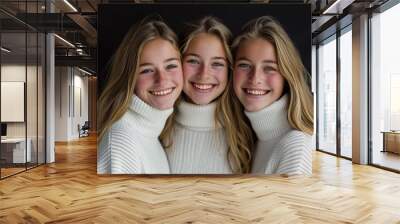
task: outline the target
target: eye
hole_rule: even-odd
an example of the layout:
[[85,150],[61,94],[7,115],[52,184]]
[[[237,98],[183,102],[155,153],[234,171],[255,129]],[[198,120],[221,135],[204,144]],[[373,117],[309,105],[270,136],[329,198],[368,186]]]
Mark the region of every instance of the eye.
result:
[[246,63],[240,63],[236,65],[238,66],[237,67],[240,69],[251,69],[251,65]]
[[168,64],[166,67],[167,70],[171,70],[176,68],[179,66],[175,64]]
[[264,68],[264,72],[267,73],[269,73],[277,71],[277,69],[271,66],[265,66]]
[[200,64],[200,61],[196,59],[195,59],[191,58],[193,59],[187,59],[186,62],[190,64],[194,64],[195,65]]
[[145,69],[144,69],[139,72],[139,74],[150,74],[154,72],[154,70],[149,68]]
[[225,67],[225,64],[221,62],[213,62],[212,65],[214,67]]

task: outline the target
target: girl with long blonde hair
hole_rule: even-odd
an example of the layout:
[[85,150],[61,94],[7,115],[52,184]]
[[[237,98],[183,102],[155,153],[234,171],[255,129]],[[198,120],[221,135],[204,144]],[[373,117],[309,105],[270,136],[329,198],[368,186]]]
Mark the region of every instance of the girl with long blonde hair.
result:
[[235,113],[235,106],[231,101],[233,94],[231,87],[231,78],[230,71],[232,60],[229,44],[231,37],[231,33],[227,27],[217,19],[213,17],[205,17],[191,26],[181,49],[183,57],[182,61],[184,84],[182,96],[173,115],[167,123],[166,127],[160,137],[165,147],[172,173],[201,174],[216,174],[247,173],[250,169],[252,138],[252,132],[250,126],[243,122],[241,110]]
[[182,89],[182,71],[180,54],[175,33],[162,21],[158,18],[146,18],[131,28],[128,32],[114,55],[111,67],[110,75],[104,90],[99,98],[98,109],[99,136],[98,153],[98,173],[103,174],[109,173],[116,174],[164,174],[170,172],[167,158],[164,150],[158,139],[167,119],[173,113],[173,105],[179,96]]
[[251,21],[244,26],[240,35],[234,40],[233,47],[235,54],[235,59],[233,77],[233,87],[237,97],[243,106],[246,115],[249,119],[258,139],[254,154],[252,166],[252,173],[278,174],[312,174],[312,136],[313,130],[313,101],[311,92],[308,84],[309,74],[304,67],[298,52],[288,35],[278,22],[270,17],[264,16]]

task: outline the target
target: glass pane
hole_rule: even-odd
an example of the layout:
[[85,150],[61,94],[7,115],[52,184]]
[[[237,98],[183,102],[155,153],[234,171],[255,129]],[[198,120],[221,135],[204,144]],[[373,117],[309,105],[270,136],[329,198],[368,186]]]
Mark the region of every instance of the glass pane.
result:
[[37,77],[38,83],[38,163],[41,164],[45,163],[45,61],[46,57],[45,50],[45,35],[39,32],[38,39],[38,79]]
[[333,40],[329,42],[319,46],[318,51],[318,145],[319,149],[325,151],[336,154],[336,40],[334,37]]
[[340,66],[341,70],[340,85],[340,109],[341,131],[341,155],[347,157],[352,158],[352,34],[351,30],[343,34],[340,38]]
[[27,165],[29,168],[37,165],[37,146],[38,118],[37,120],[38,113],[37,90],[38,92],[37,84],[37,80],[38,66],[37,68],[38,58],[37,56],[38,52],[37,45],[38,37],[36,32],[28,32],[27,35],[27,72],[27,93],[26,97],[27,109],[27,141],[30,145],[30,152]]
[[371,103],[372,105],[371,117],[372,121],[371,129],[372,135],[372,163],[398,170],[400,170],[400,105],[399,101],[400,89],[400,64],[398,60],[398,52],[400,52],[400,29],[393,29],[400,20],[400,3],[392,8],[380,14],[374,15],[371,20],[372,24],[372,75],[371,79],[372,95]]
[[[38,36],[36,30],[28,29],[27,32],[27,95],[26,93],[27,99],[26,98],[27,108],[27,141],[31,152],[27,164],[28,169],[37,165],[38,149],[37,133],[38,131],[38,99],[37,101],[38,95],[38,86],[37,78],[38,68],[37,66],[38,62]],[[37,24],[38,21],[36,16],[31,15],[38,13],[38,5],[37,1],[27,2],[26,13],[27,11],[27,19],[30,24]]]
[[25,101],[26,81],[26,34],[21,32],[22,33],[1,33],[1,47],[8,50],[1,50],[1,117],[2,127],[1,154],[2,178],[21,171],[25,170],[26,160],[30,158],[29,142],[27,145],[26,136]]

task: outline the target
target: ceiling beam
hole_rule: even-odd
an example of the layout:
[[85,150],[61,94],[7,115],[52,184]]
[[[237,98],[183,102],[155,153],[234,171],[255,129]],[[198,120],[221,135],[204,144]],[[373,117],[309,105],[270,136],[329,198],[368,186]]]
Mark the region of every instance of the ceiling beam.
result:
[[91,47],[95,47],[97,42],[97,31],[88,21],[88,20],[81,15],[79,14],[68,14],[67,16],[72,20],[78,25],[82,28],[82,30],[86,33],[89,38],[86,38],[86,40]]
[[58,66],[72,66],[70,67],[76,66],[87,67],[93,71],[96,71],[96,59],[92,57],[88,56],[55,56],[55,65]]

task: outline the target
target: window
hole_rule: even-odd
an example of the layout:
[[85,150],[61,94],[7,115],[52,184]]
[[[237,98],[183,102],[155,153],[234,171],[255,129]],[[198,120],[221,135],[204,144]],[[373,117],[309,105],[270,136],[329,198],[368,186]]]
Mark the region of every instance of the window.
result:
[[336,75],[337,77],[336,68],[336,36],[333,36],[324,43],[320,44],[318,50],[318,57],[317,61],[318,65],[318,100],[317,104],[318,110],[318,146],[317,144],[318,149],[324,151],[336,154],[336,92]]
[[371,154],[373,164],[393,169],[400,170],[400,102],[399,98],[400,94],[400,64],[398,58],[398,54],[400,51],[400,30],[395,28],[400,20],[400,4],[397,5],[381,13],[373,15],[371,19],[371,61],[371,94],[370,101],[371,107],[370,114],[371,126],[372,156]]
[[[3,115],[12,115],[10,120],[3,116],[1,120],[2,127],[5,127],[0,146],[0,178],[4,178],[11,175],[18,173],[45,163],[45,61],[46,57],[45,46],[46,43],[45,34],[35,28],[28,26],[23,22],[7,14],[0,12],[0,16],[5,21],[9,21],[9,23],[0,23],[0,44],[1,48],[0,67],[0,75],[2,99],[5,97],[10,101],[10,96],[14,96],[15,102],[10,102],[18,105],[12,105],[18,110],[12,110],[3,100],[0,109]],[[23,12],[32,13],[42,13],[40,5],[44,5],[44,1],[21,2],[17,4]]]
[[340,145],[340,154],[345,157],[352,158],[352,33],[351,26],[347,27],[349,28],[344,29],[340,37]]

